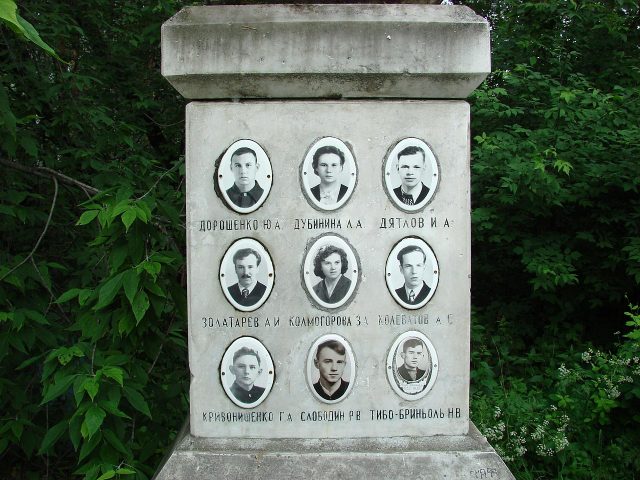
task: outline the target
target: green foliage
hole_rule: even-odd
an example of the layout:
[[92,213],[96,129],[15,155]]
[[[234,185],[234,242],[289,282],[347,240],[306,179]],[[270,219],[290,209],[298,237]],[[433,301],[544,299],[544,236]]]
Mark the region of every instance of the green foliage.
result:
[[[168,2],[115,4],[111,2],[47,3],[21,1],[19,11],[29,17],[36,17],[40,33],[69,64],[58,63],[54,57],[6,31],[2,37],[0,85],[0,157],[3,173],[0,180],[0,471],[2,479],[69,478],[150,478],[187,413],[186,304],[185,294],[182,131],[182,102],[158,74],[160,24],[181,7]],[[74,181],[47,174],[46,167],[62,173]]]
[[[629,337],[619,343],[614,333],[625,325],[621,313],[629,301],[638,304],[640,225],[640,124],[640,59],[637,55],[639,7],[637,1],[547,2],[490,1],[463,2],[489,18],[492,28],[494,74],[472,95],[472,162],[473,282],[472,301],[474,306],[472,386],[473,417],[480,428],[499,449],[518,478],[636,478],[640,472],[638,426],[638,342]],[[635,325],[628,336],[639,335]]]
[[[602,318],[617,318],[629,298],[638,301],[640,222],[640,163],[640,128],[637,120],[640,116],[640,63],[635,51],[640,37],[637,27],[638,3],[622,0],[615,2],[513,2],[507,1],[465,2],[487,16],[492,24],[494,72],[472,97],[472,167],[474,306],[488,318],[506,317],[533,340],[551,326],[558,328],[579,323],[586,334],[599,337],[603,329],[610,334],[621,326],[619,319],[616,325],[605,326]],[[535,18],[535,22],[523,22],[522,18]]]
[[640,399],[640,311],[636,305],[627,314],[632,320],[626,323],[631,328],[609,352],[590,347],[583,351],[558,351],[558,347],[566,344],[566,339],[558,338],[555,343],[536,345],[524,356],[511,350],[508,346],[519,343],[506,322],[502,322],[496,335],[489,337],[483,327],[476,325],[474,333],[473,373],[472,416],[480,429],[521,479],[556,478],[586,479],[633,478],[633,472],[640,472],[640,417],[637,410]]
[[39,34],[33,26],[21,16],[18,13],[16,3],[12,0],[0,0],[0,22],[7,26],[17,34],[20,38],[33,43],[55,58],[60,59],[52,48],[41,39]]

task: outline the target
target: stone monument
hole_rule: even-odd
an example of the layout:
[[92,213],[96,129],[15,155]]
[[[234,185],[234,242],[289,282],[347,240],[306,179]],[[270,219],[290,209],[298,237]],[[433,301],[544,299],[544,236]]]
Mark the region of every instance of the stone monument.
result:
[[404,475],[420,478],[513,478],[499,457],[469,420],[470,263],[469,106],[464,100],[490,72],[488,24],[466,7],[414,5],[247,5],[186,8],[162,25],[162,74],[186,99],[186,156],[190,395],[190,420],[155,478],[162,479],[242,477],[279,478],[387,478]]

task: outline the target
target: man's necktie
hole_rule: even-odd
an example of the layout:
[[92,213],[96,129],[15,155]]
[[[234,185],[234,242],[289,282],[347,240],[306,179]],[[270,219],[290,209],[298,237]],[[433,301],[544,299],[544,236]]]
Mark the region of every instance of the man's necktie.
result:
[[248,289],[244,288],[241,293],[242,293],[242,297],[246,299],[247,298],[249,293]]
[[407,205],[414,205],[414,199],[412,195],[404,194],[406,193],[402,192],[401,197],[402,204],[403,203]]
[[410,290],[409,295],[409,300],[412,304],[414,302],[415,298],[415,292],[412,290]]

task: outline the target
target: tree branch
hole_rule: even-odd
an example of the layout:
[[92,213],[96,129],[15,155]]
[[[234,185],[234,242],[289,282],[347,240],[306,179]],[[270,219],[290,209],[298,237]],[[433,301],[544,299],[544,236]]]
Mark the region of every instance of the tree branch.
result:
[[45,226],[32,250],[22,261],[12,268],[0,278],[0,281],[4,280],[5,278],[17,269],[28,261],[34,255],[38,248],[47,231],[52,219],[52,215],[54,211],[58,193],[58,181],[55,176],[50,178],[54,181],[54,193],[48,217]]
[[50,168],[46,167],[37,167],[27,166],[17,162],[13,162],[0,157],[0,164],[27,173],[47,178],[54,178],[65,184],[75,186],[81,188],[88,194],[95,195],[101,192],[100,190]]

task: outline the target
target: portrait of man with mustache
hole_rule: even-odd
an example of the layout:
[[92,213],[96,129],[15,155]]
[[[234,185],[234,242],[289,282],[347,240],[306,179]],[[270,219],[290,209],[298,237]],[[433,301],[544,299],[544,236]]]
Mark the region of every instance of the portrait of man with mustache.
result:
[[238,282],[232,285],[228,289],[229,293],[235,302],[242,306],[249,307],[257,303],[264,295],[266,291],[266,286],[257,280],[258,271],[261,261],[261,256],[257,251],[251,248],[241,248],[236,251],[233,256],[233,262]]

